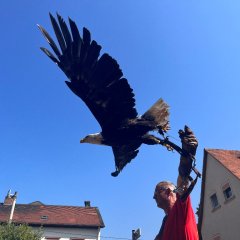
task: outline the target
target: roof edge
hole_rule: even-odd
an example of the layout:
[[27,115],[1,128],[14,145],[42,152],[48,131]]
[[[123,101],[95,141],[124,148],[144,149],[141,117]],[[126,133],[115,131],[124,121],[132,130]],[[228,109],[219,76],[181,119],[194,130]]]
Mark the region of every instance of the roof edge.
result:
[[201,191],[200,200],[199,211],[198,224],[198,228],[199,236],[200,240],[202,240],[201,230],[202,228],[203,212],[204,203],[205,187],[206,172],[207,166],[207,156],[208,152],[207,149],[204,148],[204,154],[203,163],[202,176]]
[[98,208],[96,206],[96,211],[99,217],[100,223],[101,223],[100,227],[103,228],[105,227],[105,225],[103,221],[103,219]]

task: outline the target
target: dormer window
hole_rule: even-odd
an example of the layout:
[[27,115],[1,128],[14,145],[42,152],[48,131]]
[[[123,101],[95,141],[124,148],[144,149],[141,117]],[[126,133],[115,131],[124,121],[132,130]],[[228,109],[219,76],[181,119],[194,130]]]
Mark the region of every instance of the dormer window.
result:
[[41,220],[48,220],[48,216],[44,215],[42,215],[41,218]]

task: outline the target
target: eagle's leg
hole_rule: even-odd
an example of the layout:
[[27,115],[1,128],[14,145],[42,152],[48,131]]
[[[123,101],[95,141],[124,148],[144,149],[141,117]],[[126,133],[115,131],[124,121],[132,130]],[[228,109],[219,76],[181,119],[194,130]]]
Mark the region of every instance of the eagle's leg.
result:
[[166,146],[169,151],[169,149],[171,150],[175,150],[181,155],[183,155],[188,154],[184,152],[182,148],[173,143],[174,142],[169,141],[168,137],[165,137],[164,140],[163,139],[161,145]]
[[148,134],[144,134],[146,135],[142,136],[142,143],[149,145],[163,144],[162,143],[162,141],[165,141],[153,135]]
[[150,145],[154,145],[159,144],[166,147],[168,151],[173,151],[174,149],[177,150],[170,144],[168,143],[171,143],[167,138],[161,139],[153,135],[147,134],[145,134],[142,138],[142,142],[145,144]]

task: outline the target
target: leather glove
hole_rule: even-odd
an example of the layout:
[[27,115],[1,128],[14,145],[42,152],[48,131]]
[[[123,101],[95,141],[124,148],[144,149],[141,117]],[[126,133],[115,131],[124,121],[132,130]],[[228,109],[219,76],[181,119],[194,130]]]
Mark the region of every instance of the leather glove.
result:
[[185,126],[184,129],[185,130],[179,130],[179,136],[181,140],[182,144],[182,148],[184,152],[182,156],[181,154],[180,162],[178,170],[179,170],[179,175],[183,178],[185,179],[186,178],[190,175],[192,168],[192,163],[197,150],[198,142],[193,132],[189,127]]

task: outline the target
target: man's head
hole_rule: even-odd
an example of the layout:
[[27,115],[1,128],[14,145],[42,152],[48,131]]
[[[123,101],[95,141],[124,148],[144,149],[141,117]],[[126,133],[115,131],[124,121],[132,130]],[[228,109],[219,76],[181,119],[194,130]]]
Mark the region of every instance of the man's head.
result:
[[176,200],[176,194],[172,191],[176,188],[174,184],[170,182],[166,181],[161,181],[163,182],[159,182],[156,186],[153,198],[154,198],[156,202],[158,207],[163,209],[166,212],[168,212],[174,204]]

